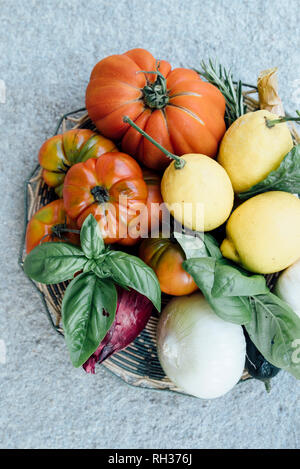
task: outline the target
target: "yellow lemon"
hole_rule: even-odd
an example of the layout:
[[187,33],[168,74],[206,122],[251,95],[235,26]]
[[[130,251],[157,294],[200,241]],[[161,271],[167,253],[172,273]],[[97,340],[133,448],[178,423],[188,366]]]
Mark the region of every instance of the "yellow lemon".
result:
[[183,168],[177,169],[174,161],[170,164],[164,173],[161,184],[161,191],[163,199],[167,207],[176,220],[192,230],[201,231],[207,231],[215,229],[226,221],[230,214],[233,206],[234,195],[232,185],[228,176],[223,167],[210,157],[200,154],[186,154],[181,157],[186,163]]
[[268,274],[283,270],[300,258],[300,200],[292,194],[280,191],[273,191],[258,195],[241,204],[231,215],[226,226],[226,237],[221,246],[223,256],[237,262],[250,271],[257,273]]
[[265,110],[261,110],[254,112],[248,113],[240,117],[229,127],[222,140],[219,151],[218,161],[226,170],[231,180],[235,192],[239,193],[247,190],[265,178],[269,173],[277,168],[286,154],[290,151],[293,145],[292,138],[286,123],[277,124],[270,128],[266,125],[266,120],[278,119],[278,116]]

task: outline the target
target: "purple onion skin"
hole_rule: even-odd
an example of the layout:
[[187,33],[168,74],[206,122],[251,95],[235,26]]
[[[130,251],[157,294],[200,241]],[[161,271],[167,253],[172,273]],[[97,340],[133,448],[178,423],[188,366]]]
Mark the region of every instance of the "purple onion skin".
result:
[[83,365],[84,370],[88,373],[95,374],[95,366],[97,362],[101,363],[110,356],[128,346],[141,332],[145,327],[151,315],[153,307],[149,299],[134,290],[127,290],[117,287],[118,295],[118,300],[115,319],[111,327],[97,349]]

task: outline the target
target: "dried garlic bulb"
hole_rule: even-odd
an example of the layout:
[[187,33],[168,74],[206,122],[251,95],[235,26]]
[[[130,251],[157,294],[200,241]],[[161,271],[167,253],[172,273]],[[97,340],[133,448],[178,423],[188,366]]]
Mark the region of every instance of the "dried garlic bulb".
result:
[[262,71],[259,75],[257,84],[258,88],[260,103],[260,108],[267,110],[273,113],[281,116],[285,115],[283,107],[282,102],[278,94],[277,69],[276,67]]

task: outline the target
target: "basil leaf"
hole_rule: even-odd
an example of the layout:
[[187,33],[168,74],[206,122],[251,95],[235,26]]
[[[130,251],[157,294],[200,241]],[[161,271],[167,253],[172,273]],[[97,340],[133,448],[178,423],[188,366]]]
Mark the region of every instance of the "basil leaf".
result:
[[223,258],[221,251],[217,242],[213,236],[205,233],[204,236],[204,242],[209,258],[209,256],[214,258],[217,259]]
[[213,297],[244,296],[248,296],[262,294],[269,292],[264,276],[260,275],[252,275],[242,269],[232,265],[231,263],[224,259],[216,262],[214,277],[214,281],[211,293]]
[[24,270],[27,276],[38,282],[48,284],[59,283],[72,278],[76,272],[80,271],[84,266],[87,260],[81,249],[70,244],[59,242],[48,242],[40,245],[33,249],[26,257],[24,263]]
[[128,287],[132,288],[138,292],[149,298],[159,312],[161,308],[161,292],[159,283],[156,275],[153,270],[140,259],[136,257],[120,251],[109,251],[104,262],[106,268],[110,273],[115,282],[122,286],[126,285]]
[[110,328],[114,320],[117,306],[117,292],[114,283],[109,279],[101,280],[91,272],[89,273],[82,273],[71,282],[66,289],[62,303],[62,319],[66,342],[68,347],[72,364],[76,367],[80,367],[96,350]]
[[91,213],[85,220],[81,228],[80,233],[80,239],[81,247],[86,257],[90,259],[99,257],[104,250],[105,246],[99,226],[96,220]]
[[213,236],[209,234],[196,232],[194,235],[190,235],[177,232],[174,232],[174,236],[182,248],[187,258],[204,257],[223,258],[222,254],[220,250],[217,242]]
[[255,296],[250,298],[251,305],[253,313],[251,321],[246,324],[246,329],[252,341],[261,353],[270,363],[279,368],[282,368],[294,375],[298,379],[300,379],[300,352],[299,348],[300,342],[300,319],[288,305],[272,293]]
[[248,299],[238,296],[226,296],[217,298],[212,295],[212,290],[214,283],[216,264],[216,259],[205,257],[207,258],[201,258],[189,259],[183,262],[183,268],[191,275],[210,305],[217,315],[223,319],[223,320],[237,324],[245,324],[251,320],[251,308]]
[[245,200],[253,196],[264,192],[276,190],[279,191],[283,191],[300,194],[300,144],[298,144],[286,155],[277,169],[269,173],[269,174],[265,179],[244,192],[237,194],[241,200]]
[[207,254],[205,245],[203,241],[199,236],[195,235],[189,235],[178,232],[174,232],[173,234],[175,238],[180,245],[184,252],[187,259],[202,256],[206,256]]

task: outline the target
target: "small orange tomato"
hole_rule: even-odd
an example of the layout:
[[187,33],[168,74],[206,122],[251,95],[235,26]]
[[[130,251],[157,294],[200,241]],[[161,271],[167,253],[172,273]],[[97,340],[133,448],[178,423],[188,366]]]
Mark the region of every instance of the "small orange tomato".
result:
[[54,187],[58,196],[62,198],[62,193],[65,176],[70,167],[79,162],[83,162],[91,158],[97,158],[107,152],[117,151],[115,144],[110,140],[88,129],[73,129],[60,134],[56,135],[44,142],[39,152],[39,162],[43,169],[42,175],[44,180],[50,187]]
[[46,205],[36,212],[28,223],[26,233],[26,250],[27,254],[34,248],[41,243],[51,241],[66,241],[75,244],[79,244],[79,235],[75,233],[66,231],[69,229],[77,229],[76,225],[67,215],[65,211],[63,201],[61,198]]
[[178,241],[163,237],[161,234],[160,237],[146,239],[141,243],[139,252],[140,258],[154,270],[158,278],[162,292],[174,296],[180,296],[189,294],[197,290],[198,288],[191,276],[182,268],[182,263],[186,258],[184,253]]

